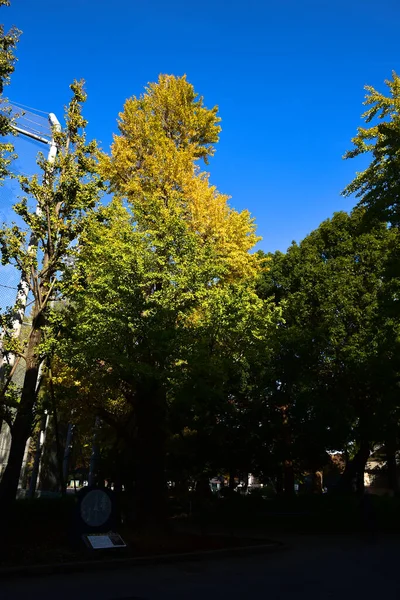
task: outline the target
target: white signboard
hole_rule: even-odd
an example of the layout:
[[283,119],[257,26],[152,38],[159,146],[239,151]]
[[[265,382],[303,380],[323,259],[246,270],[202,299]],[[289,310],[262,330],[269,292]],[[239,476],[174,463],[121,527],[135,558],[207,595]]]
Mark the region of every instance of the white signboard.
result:
[[106,549],[122,547],[126,547],[125,543],[119,535],[115,533],[110,533],[108,534],[94,534],[85,536],[88,542],[93,549]]

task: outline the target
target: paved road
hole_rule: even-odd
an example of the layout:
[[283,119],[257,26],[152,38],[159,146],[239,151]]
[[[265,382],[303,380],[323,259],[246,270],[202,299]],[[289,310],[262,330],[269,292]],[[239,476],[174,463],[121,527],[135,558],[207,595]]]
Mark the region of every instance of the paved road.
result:
[[0,600],[25,600],[29,597],[44,600],[162,600],[194,600],[220,598],[247,600],[254,595],[258,600],[326,599],[359,600],[386,598],[400,598],[400,536],[382,538],[372,542],[345,536],[330,537],[298,536],[290,538],[279,538],[288,544],[288,549],[276,553],[243,557],[166,565],[139,567],[115,571],[60,575],[0,582]]

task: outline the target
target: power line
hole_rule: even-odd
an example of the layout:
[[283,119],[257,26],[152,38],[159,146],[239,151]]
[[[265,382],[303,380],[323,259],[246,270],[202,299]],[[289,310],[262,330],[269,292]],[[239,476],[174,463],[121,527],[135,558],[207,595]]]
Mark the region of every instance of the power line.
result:
[[40,114],[38,114],[28,109],[25,109],[16,105],[11,101],[8,104],[12,111],[17,112],[17,116],[19,116],[23,117],[24,115],[28,115],[32,116],[37,120],[39,120],[43,122],[48,122],[48,115],[44,116]]
[[48,120],[44,119],[44,117],[35,114],[30,111],[20,114],[15,111],[19,108],[11,104],[11,111],[14,112],[13,116],[15,120],[12,126],[19,133],[26,136],[49,145],[52,138],[52,133],[51,114],[48,115]]
[[[23,115],[16,117],[25,121],[27,121],[34,124],[35,125],[39,125],[40,127],[40,123],[37,121],[30,119],[23,114]],[[45,124],[48,126],[48,123]]]
[[30,130],[40,135],[44,135],[50,138],[51,136],[51,126],[48,120],[43,117],[30,112],[21,114],[16,113],[17,107],[11,105],[12,112],[14,113],[13,116],[18,124],[18,125]]
[[25,108],[31,111],[37,112],[48,115],[49,113],[48,111],[44,111],[31,107],[28,106],[16,101],[10,101],[10,103],[16,105],[20,107]]

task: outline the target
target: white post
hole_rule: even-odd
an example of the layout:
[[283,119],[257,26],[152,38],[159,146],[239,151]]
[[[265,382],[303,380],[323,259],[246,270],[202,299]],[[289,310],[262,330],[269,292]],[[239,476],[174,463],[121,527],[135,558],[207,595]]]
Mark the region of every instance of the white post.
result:
[[39,479],[40,477],[42,452],[45,442],[49,419],[49,415],[47,411],[45,411],[45,415],[43,415],[40,429],[38,434],[37,443],[33,467],[31,477],[28,494],[28,498],[34,498]]
[[75,426],[69,422],[68,426],[67,435],[65,446],[63,461],[63,477],[65,489],[67,488],[69,469],[69,462],[72,449],[73,437],[74,430]]
[[19,493],[21,493],[20,490],[22,490],[25,482],[25,476],[28,458],[31,440],[33,438],[29,437],[26,443],[25,448],[24,454],[20,475],[18,487]]
[[98,436],[100,424],[100,418],[96,416],[92,442],[92,452],[90,460],[88,483],[89,487],[95,486],[98,482],[99,455]]

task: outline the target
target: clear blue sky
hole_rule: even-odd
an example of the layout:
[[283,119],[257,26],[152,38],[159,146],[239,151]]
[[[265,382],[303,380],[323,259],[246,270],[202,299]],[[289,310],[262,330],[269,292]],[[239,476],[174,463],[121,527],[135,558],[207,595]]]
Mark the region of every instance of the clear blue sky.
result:
[[[223,192],[232,196],[231,205],[240,210],[247,207],[256,219],[262,240],[260,247],[266,250],[286,249],[293,239],[298,241],[336,210],[350,210],[355,201],[341,198],[339,192],[363,164],[341,159],[360,122],[365,83],[384,88],[383,81],[390,76],[392,69],[400,70],[400,49],[399,38],[400,4],[399,0],[248,0],[244,2],[233,0],[141,0],[12,0],[12,7],[0,9],[0,19],[7,25],[16,24],[23,32],[18,51],[19,61],[8,92],[10,98],[28,105],[60,114],[69,97],[68,85],[75,78],[85,78],[89,96],[86,112],[89,123],[89,135],[100,140],[104,149],[109,147],[119,113],[127,96],[140,94],[147,82],[155,80],[159,73],[186,74],[208,106],[219,105],[223,128],[216,154],[209,167],[212,182]],[[35,144],[20,142],[17,147],[20,153],[19,168],[31,171]],[[4,207],[8,201],[9,187],[0,192],[0,202]]]

